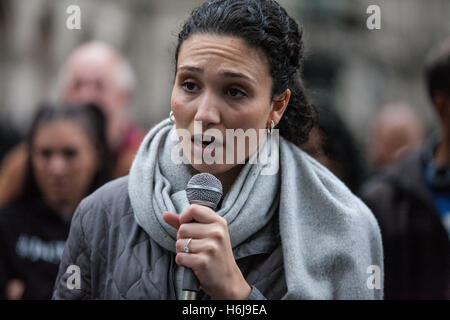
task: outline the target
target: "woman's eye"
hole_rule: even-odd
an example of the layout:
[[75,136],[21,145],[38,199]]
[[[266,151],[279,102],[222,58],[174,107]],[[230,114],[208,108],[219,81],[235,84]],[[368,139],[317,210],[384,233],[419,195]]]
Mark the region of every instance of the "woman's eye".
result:
[[78,152],[76,149],[68,148],[66,149],[64,149],[63,152],[64,157],[69,158],[67,159],[75,158],[77,156]]
[[197,86],[196,84],[192,82],[186,82],[188,81],[184,82],[183,82],[182,86],[186,91],[191,92],[192,92],[196,90]]
[[41,149],[39,153],[40,155],[40,156],[46,159],[50,158],[52,155],[52,151],[48,149],[42,149],[42,151]]
[[232,88],[228,89],[228,94],[232,97],[245,97],[246,95],[242,90],[235,88]]

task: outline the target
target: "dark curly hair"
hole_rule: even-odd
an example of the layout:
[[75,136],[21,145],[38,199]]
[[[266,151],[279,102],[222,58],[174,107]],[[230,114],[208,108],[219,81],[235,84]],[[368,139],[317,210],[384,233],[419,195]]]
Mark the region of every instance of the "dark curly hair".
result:
[[303,48],[302,31],[297,24],[275,0],[209,0],[199,7],[193,10],[178,36],[178,42],[175,55],[175,71],[178,61],[179,51],[182,43],[192,35],[198,33],[204,33],[237,37],[244,40],[251,46],[262,50],[268,59],[272,81],[272,98],[290,89],[291,95],[289,103],[282,118],[277,126],[281,136],[297,145],[301,144],[307,140],[315,118],[315,110],[306,95],[300,75],[303,61]]

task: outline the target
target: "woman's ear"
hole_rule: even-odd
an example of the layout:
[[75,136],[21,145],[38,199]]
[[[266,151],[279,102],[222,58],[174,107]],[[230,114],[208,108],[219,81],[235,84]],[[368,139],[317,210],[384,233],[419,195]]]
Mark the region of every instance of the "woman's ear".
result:
[[291,92],[289,88],[283,93],[274,97],[272,101],[272,108],[270,114],[270,120],[274,121],[275,125],[277,125],[281,119],[288,105],[291,96]]

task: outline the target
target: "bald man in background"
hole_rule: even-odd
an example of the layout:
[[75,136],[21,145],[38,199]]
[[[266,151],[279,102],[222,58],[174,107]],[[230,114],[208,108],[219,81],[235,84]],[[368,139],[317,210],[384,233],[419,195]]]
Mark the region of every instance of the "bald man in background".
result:
[[[97,41],[92,41],[77,47],[70,55],[61,69],[59,77],[58,99],[66,104],[82,105],[95,102],[104,112],[107,120],[107,136],[113,155],[112,160],[114,178],[128,174],[132,161],[145,133],[130,117],[129,110],[135,96],[135,80],[133,71],[128,61],[118,52],[107,44]],[[22,188],[24,177],[27,155],[26,149],[23,143],[8,154],[3,161],[0,170],[0,206],[12,201]]]
[[369,160],[374,169],[378,169],[390,165],[406,156],[413,150],[421,146],[424,139],[424,127],[422,122],[412,107],[403,102],[386,104],[375,117],[371,125],[369,148],[368,152],[369,156]]

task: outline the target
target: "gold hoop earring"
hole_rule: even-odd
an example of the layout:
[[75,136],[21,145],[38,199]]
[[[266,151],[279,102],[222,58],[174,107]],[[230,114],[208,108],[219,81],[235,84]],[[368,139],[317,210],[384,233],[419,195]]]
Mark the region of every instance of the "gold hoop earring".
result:
[[175,124],[175,118],[172,110],[171,112],[170,110],[169,119],[172,124]]

